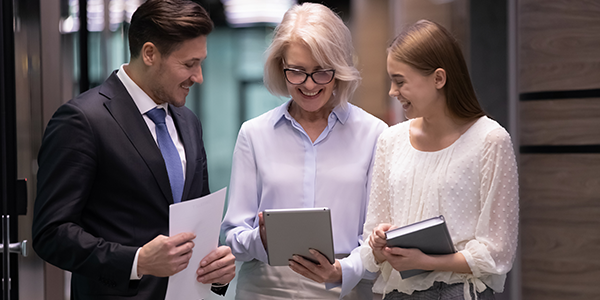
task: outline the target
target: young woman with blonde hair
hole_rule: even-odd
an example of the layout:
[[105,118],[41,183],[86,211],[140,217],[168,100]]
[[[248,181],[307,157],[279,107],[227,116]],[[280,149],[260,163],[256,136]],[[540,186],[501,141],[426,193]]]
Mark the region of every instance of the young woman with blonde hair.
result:
[[[518,228],[518,176],[514,152],[510,137],[506,130],[485,115],[478,102],[470,80],[466,64],[457,42],[445,28],[433,22],[422,20],[407,29],[396,38],[388,49],[387,70],[392,82],[389,94],[399,100],[409,120],[391,127],[382,133],[378,141],[367,218],[364,229],[365,234],[370,234],[367,245],[362,247],[361,256],[368,271],[381,273],[375,284],[374,291],[385,294],[384,299],[494,299],[494,292],[502,292],[507,272],[511,269],[516,252]],[[417,249],[387,248],[385,231],[440,215],[444,216],[457,253],[445,255],[427,255]],[[434,271],[403,279],[398,271],[421,269]]]

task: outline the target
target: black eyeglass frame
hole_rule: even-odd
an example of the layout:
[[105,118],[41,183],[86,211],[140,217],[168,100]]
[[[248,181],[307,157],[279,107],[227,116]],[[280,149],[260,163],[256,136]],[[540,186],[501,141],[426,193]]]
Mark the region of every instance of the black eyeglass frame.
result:
[[[298,69],[292,68],[284,68],[283,70],[285,79],[291,84],[296,85],[300,85],[305,83],[309,76],[313,81],[314,83],[320,85],[324,85],[328,84],[335,78],[335,74],[336,70],[334,69],[330,69],[314,71],[315,72],[309,73]],[[322,72],[331,72],[329,71],[333,72],[331,78],[328,82],[324,83],[320,83],[316,82],[313,76],[315,73]],[[305,74],[305,78],[302,82],[298,83],[295,83],[291,82],[288,78],[287,71],[299,72]]]

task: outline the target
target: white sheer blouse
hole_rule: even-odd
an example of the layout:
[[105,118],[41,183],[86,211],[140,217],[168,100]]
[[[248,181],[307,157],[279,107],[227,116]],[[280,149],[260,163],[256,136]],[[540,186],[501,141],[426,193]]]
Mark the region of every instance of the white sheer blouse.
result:
[[[450,146],[439,151],[429,152],[419,151],[412,147],[409,137],[410,120],[396,125],[384,131],[378,140],[367,217],[363,231],[365,235],[370,235],[374,227],[383,222],[402,226],[439,215],[444,215],[456,249],[464,255],[473,274],[434,271],[403,280],[389,263],[376,264],[370,247],[365,243],[361,249],[361,257],[367,270],[374,272],[381,271],[373,290],[385,294],[395,290],[409,294],[416,290],[427,290],[436,280],[450,284],[461,282],[474,284],[480,293],[488,286],[498,293],[503,291],[506,274],[511,268],[515,257],[518,233],[518,174],[513,147],[508,133],[496,122],[483,116]],[[469,299],[468,290],[464,298]]]

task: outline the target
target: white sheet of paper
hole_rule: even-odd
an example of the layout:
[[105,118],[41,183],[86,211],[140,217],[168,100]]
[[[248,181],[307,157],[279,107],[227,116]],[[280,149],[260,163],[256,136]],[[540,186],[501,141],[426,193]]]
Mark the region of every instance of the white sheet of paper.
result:
[[207,299],[210,292],[211,285],[199,283],[196,279],[197,277],[196,272],[203,258],[218,247],[219,234],[226,193],[226,187],[216,192],[203,197],[170,205],[169,223],[170,227],[169,234],[172,236],[184,232],[193,232],[197,237],[193,240],[195,245],[187,268],[169,278],[168,286],[166,296],[166,300],[178,300],[182,299],[191,300]]

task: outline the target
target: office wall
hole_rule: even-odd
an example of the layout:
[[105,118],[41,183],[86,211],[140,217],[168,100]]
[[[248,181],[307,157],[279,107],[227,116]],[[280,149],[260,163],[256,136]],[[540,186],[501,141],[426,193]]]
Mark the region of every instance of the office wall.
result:
[[538,299],[596,299],[600,297],[600,259],[597,254],[600,249],[600,23],[600,1],[522,0],[518,2],[520,124],[520,154],[522,273],[523,299],[533,300]]
[[352,102],[391,125],[398,123],[405,120],[402,108],[397,100],[388,96],[390,84],[386,69],[386,50],[395,36],[407,27],[421,19],[427,19],[440,23],[452,32],[457,38],[468,62],[470,49],[469,26],[469,0],[440,1],[436,0],[351,0],[352,16],[350,26],[353,35],[357,56],[357,66],[363,78],[361,85],[357,90]]

